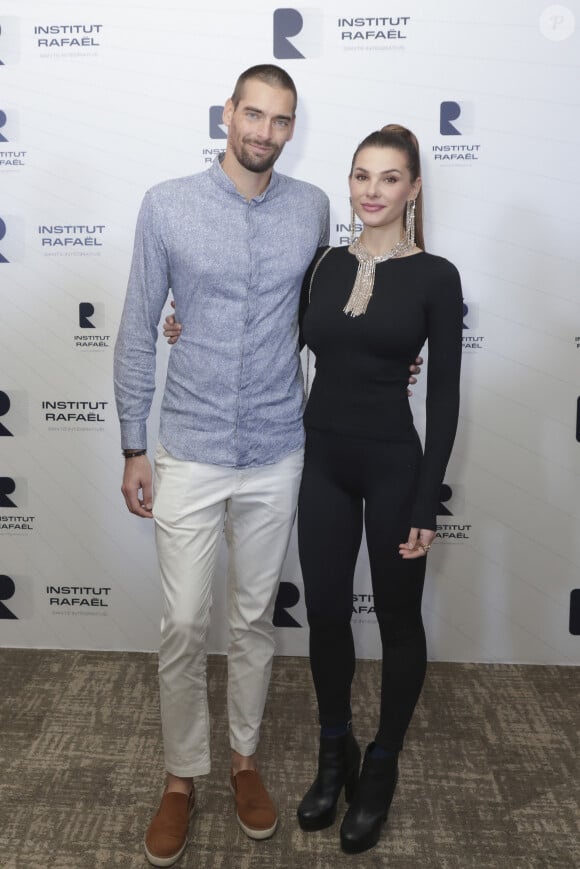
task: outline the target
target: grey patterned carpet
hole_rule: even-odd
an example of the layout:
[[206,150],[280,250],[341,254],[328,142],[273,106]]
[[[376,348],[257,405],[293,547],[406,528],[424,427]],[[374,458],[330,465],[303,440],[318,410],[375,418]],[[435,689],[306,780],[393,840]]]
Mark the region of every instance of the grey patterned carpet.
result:
[[[355,858],[341,854],[337,826],[319,833],[304,834],[295,823],[295,808],[315,772],[317,726],[308,663],[303,658],[277,658],[275,664],[260,751],[262,773],[280,806],[279,832],[268,842],[252,842],[237,828],[228,783],[228,748],[225,712],[225,659],[212,656],[210,670],[214,765],[211,775],[197,782],[198,806],[192,825],[190,846],[177,866],[184,869],[242,869],[368,867],[459,869],[566,869],[580,866],[578,735],[579,670],[574,668],[498,665],[431,664],[402,758],[400,783],[381,842],[374,850]],[[141,849],[142,835],[160,795],[162,778],[155,656],[148,654],[76,652],[0,649],[0,866],[4,869],[130,869],[148,866]],[[355,731],[363,743],[373,738],[377,711],[378,662],[360,661],[358,666],[354,704]]]

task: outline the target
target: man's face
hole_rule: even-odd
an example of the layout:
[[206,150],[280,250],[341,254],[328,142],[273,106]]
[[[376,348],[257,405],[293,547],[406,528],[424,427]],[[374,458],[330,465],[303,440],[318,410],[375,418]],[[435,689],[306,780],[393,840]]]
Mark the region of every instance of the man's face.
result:
[[245,83],[241,99],[235,108],[231,99],[226,102],[223,117],[224,123],[228,125],[228,140],[227,149],[242,167],[252,172],[261,173],[270,170],[281,153],[286,142],[292,138],[294,127],[294,97],[291,91],[278,87],[274,87],[255,79],[250,79]]

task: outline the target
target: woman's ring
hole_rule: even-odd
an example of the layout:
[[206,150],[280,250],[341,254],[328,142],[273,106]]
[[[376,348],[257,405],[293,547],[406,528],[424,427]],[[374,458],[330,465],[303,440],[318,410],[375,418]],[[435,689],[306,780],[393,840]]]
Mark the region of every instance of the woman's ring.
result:
[[431,548],[431,544],[420,544],[425,552],[426,552]]

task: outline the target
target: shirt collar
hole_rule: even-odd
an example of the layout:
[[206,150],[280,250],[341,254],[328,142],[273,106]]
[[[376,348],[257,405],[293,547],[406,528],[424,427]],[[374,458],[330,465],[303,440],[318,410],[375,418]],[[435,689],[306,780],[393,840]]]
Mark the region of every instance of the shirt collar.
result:
[[[209,170],[210,176],[215,183],[217,183],[220,188],[229,193],[245,199],[242,194],[238,191],[230,177],[226,174],[221,165],[223,154],[216,156],[212,165]],[[260,202],[270,198],[274,195],[280,183],[280,176],[273,170],[268,186],[260,195],[253,197],[251,201]]]

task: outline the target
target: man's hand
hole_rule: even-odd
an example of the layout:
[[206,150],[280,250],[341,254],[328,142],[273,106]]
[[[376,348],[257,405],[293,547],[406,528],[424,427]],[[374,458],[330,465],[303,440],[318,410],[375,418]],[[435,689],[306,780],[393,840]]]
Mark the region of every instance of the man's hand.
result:
[[[121,491],[122,491],[127,507],[134,514],[144,518],[153,518],[152,509],[152,471],[150,463],[146,455],[125,458],[125,466]],[[140,492],[142,497],[138,497]]]
[[[177,322],[174,314],[166,316],[163,326],[163,334],[169,344],[171,345],[177,342],[181,334],[182,328],[181,324]],[[419,376],[421,372],[421,367],[424,361],[422,357],[418,356],[413,364],[409,366],[410,375],[408,383],[413,386],[417,381],[417,377],[413,375]],[[407,389],[408,397],[413,394],[411,390]],[[171,304],[174,308],[176,303],[172,300]]]
[[[420,375],[421,371],[421,367],[424,361],[422,357],[418,356],[413,364],[410,365],[409,368],[411,375],[409,378],[409,384],[413,385],[417,382],[417,378],[413,375]],[[408,396],[411,396],[413,394],[411,390],[407,389]],[[164,335],[166,334],[164,329]]]

